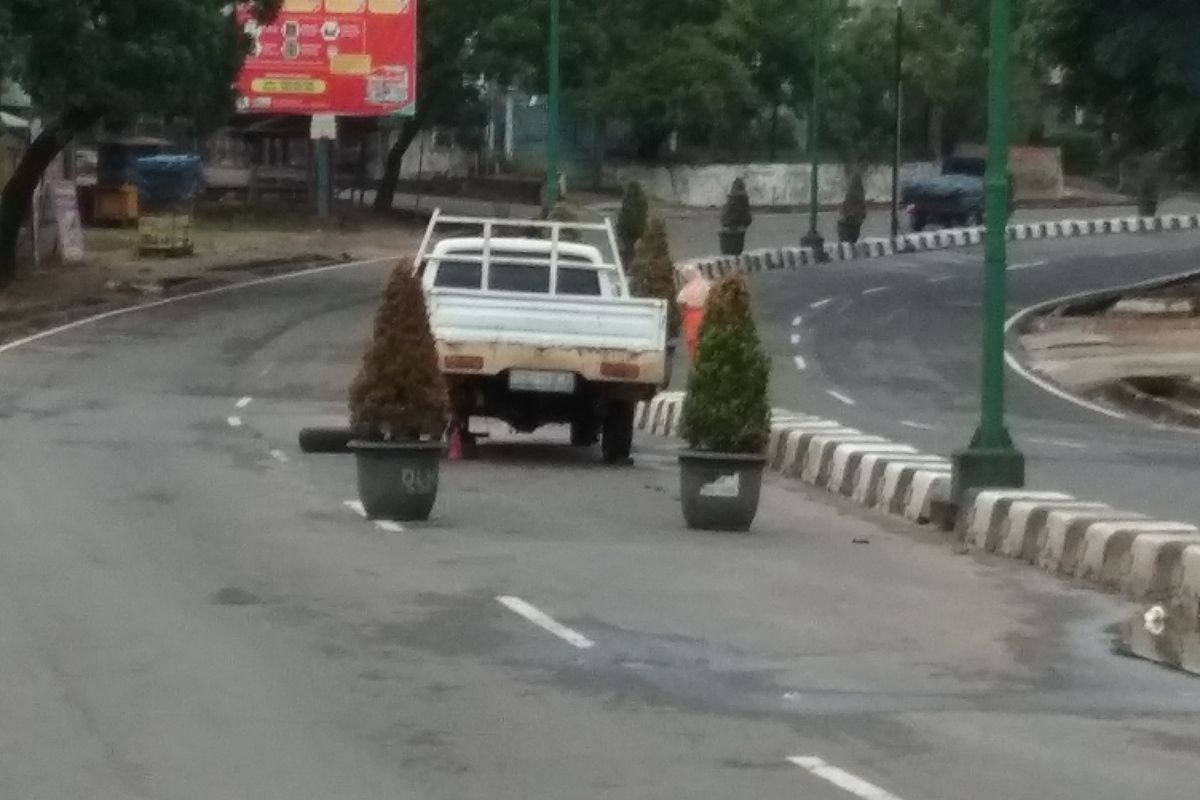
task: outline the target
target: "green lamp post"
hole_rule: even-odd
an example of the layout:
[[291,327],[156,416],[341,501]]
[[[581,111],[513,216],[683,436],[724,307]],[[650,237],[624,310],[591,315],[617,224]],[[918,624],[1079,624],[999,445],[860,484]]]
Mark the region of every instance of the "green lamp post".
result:
[[961,508],[969,490],[981,488],[1016,488],[1024,485],[1025,473],[1024,457],[1013,445],[1004,421],[1005,320],[1007,267],[1008,169],[1009,145],[1011,0],[991,0],[988,129],[988,161],[985,183],[986,232],[983,310],[981,405],[980,423],[968,447],[953,454],[952,503]]
[[823,240],[818,228],[819,192],[819,142],[821,99],[821,74],[823,41],[825,25],[825,0],[818,0],[816,13],[813,64],[813,75],[807,147],[811,161],[810,178],[810,195],[809,228],[801,240],[801,246],[811,250],[816,260],[821,261],[827,260]]
[[546,187],[545,192],[547,208],[552,208],[558,200],[558,184],[559,162],[558,142],[559,122],[559,22],[560,0],[550,0],[550,11],[548,53],[548,93],[547,102]]

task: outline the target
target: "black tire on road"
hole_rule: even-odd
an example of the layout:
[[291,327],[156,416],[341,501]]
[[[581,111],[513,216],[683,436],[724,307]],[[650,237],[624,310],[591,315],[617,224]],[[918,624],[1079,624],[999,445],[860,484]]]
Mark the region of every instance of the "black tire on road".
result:
[[570,422],[570,442],[573,447],[590,447],[596,443],[598,436],[596,420],[591,414],[578,416]]
[[349,428],[303,428],[299,434],[299,447],[303,453],[350,453],[348,445],[353,436]]
[[616,401],[608,405],[603,423],[602,438],[602,455],[605,463],[619,463],[628,460],[632,446],[634,423],[635,404],[627,401]]

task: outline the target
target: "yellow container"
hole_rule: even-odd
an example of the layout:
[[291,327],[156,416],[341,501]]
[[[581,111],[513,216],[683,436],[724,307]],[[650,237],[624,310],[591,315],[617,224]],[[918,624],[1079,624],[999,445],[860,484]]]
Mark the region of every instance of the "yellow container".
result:
[[148,214],[138,218],[138,244],[140,253],[154,255],[190,255],[195,247],[192,238],[192,218],[190,214],[165,214]]
[[123,224],[131,223],[138,219],[138,194],[136,186],[129,184],[115,186],[96,186],[94,196],[94,218],[96,222]]

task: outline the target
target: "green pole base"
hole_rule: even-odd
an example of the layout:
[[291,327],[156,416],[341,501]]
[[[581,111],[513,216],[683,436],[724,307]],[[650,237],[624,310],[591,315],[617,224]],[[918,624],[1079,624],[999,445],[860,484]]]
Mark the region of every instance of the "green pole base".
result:
[[1025,484],[1025,459],[1022,453],[1009,444],[1001,447],[983,447],[973,444],[967,448],[954,452],[951,457],[952,467],[951,502],[956,508],[960,508],[963,500],[969,491],[988,488],[1022,488]]

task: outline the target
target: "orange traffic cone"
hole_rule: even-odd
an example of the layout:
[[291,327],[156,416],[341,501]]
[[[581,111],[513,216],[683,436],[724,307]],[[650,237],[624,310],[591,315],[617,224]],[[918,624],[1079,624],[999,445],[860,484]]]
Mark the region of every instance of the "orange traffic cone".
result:
[[451,427],[447,455],[447,459],[451,461],[462,460],[464,455],[461,431],[459,426],[456,424]]

